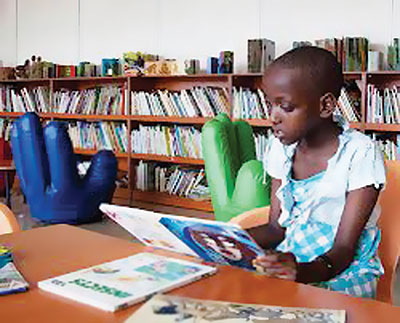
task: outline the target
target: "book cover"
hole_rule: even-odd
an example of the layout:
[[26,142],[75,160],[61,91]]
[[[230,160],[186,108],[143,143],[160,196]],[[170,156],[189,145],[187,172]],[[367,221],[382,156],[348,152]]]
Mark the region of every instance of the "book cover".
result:
[[184,285],[216,272],[215,268],[187,261],[157,255],[149,253],[140,253],[132,256],[87,268],[39,282],[38,287],[43,290],[108,311],[116,311],[143,300],[154,294]]
[[345,310],[340,310],[313,308],[302,308],[275,306],[235,303],[207,300],[201,300],[183,297],[166,295],[156,295],[147,302],[138,310],[127,319],[124,323],[143,322],[172,323],[177,322],[197,323],[216,322],[226,323],[265,322],[298,322],[333,323],[344,323],[346,319],[346,315]]
[[253,73],[257,73],[264,72],[265,68],[274,60],[275,56],[275,44],[273,41],[263,38],[265,39],[248,39],[248,72]]
[[145,244],[148,245],[186,254],[199,257],[207,261],[225,265],[232,265],[251,270],[255,270],[251,261],[258,256],[264,254],[263,249],[257,245],[247,232],[238,225],[229,223],[157,213],[149,211],[107,204],[101,204],[100,209],[113,220],[118,223]]
[[13,293],[22,292],[27,290],[29,286],[22,275],[19,272],[12,261],[13,260],[6,260],[6,255],[2,254],[0,261],[1,262],[0,273],[0,295],[10,294]]

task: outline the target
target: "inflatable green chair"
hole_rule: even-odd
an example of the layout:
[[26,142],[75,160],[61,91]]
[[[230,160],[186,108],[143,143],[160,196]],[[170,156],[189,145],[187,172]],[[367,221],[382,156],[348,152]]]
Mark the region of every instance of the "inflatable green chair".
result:
[[216,220],[223,221],[228,221],[232,218],[246,211],[256,208],[266,206],[270,204],[270,180],[268,177],[265,184],[262,163],[256,159],[255,146],[252,129],[250,125],[243,120],[232,122],[226,114],[221,114],[209,121],[203,126],[202,133],[202,141],[203,155],[205,162],[205,170],[210,192]]

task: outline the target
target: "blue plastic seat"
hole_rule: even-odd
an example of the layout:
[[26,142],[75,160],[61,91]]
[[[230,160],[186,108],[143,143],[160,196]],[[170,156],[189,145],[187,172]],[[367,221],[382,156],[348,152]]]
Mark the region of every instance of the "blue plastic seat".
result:
[[21,188],[25,195],[33,217],[45,223],[61,223],[76,224],[96,221],[101,219],[99,208],[100,203],[110,201],[114,192],[117,169],[117,161],[113,152],[106,150],[100,151],[92,157],[91,165],[86,175],[82,178],[78,175],[77,166],[77,159],[73,151],[73,147],[66,128],[65,123],[51,121],[43,130],[38,116],[33,113],[27,113],[14,122],[11,137],[13,156]]

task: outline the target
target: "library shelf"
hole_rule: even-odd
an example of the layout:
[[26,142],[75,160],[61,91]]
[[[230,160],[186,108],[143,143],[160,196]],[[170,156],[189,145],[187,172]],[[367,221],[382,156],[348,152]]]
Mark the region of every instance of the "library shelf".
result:
[[[175,91],[201,86],[221,87],[226,89],[232,104],[232,87],[247,87],[254,90],[263,87],[262,80],[262,73],[242,73],[240,74],[206,74],[184,75],[162,75],[102,77],[75,77],[40,79],[6,80],[0,80],[0,85],[6,85],[19,89],[23,87],[32,88],[39,86],[45,86],[49,88],[50,98],[50,106],[54,107],[54,93],[60,89],[81,90],[109,84],[115,84],[122,87],[126,111],[132,111],[131,91],[152,91],[156,89],[166,89],[170,91]],[[211,212],[212,208],[210,201],[198,201],[157,192],[142,192],[134,189],[135,167],[139,160],[150,161],[195,167],[204,167],[204,160],[192,158],[115,152],[118,159],[118,165],[119,169],[127,172],[128,176],[129,188],[118,188],[115,196],[121,199],[125,198],[129,200],[140,200],[188,208],[203,209]],[[84,121],[95,122],[99,121],[125,123],[129,134],[139,124],[155,125],[160,124],[201,126],[212,118],[194,117],[133,115],[129,114],[119,115],[86,115],[62,113],[40,113],[39,116],[44,120]],[[400,132],[400,125],[392,124],[375,124],[364,122],[367,120],[366,97],[368,84],[375,84],[382,86],[400,83],[400,71],[381,71],[377,72],[344,72],[345,80],[355,81],[360,92],[361,104],[361,122],[351,123],[350,127],[363,131]],[[256,128],[266,128],[271,127],[271,121],[267,119],[244,119],[252,126]],[[23,114],[18,112],[0,112],[0,118],[11,119],[17,118]],[[94,150],[74,149],[85,158],[97,152]],[[131,151],[131,144],[129,140],[127,151]]]
[[136,190],[132,190],[132,201],[142,201],[173,206],[175,206],[206,211],[209,212],[213,212],[213,208],[210,200],[201,200],[186,198],[169,194],[164,192],[144,191]]
[[91,115],[82,114],[78,114],[58,113],[40,113],[39,116],[46,119],[59,119],[89,121],[125,121],[129,119],[129,116],[125,115],[97,115],[89,114]]
[[178,164],[195,165],[204,165],[204,161],[203,159],[199,159],[186,157],[172,156],[168,156],[153,154],[146,154],[132,153],[131,155],[131,159],[138,160],[158,161],[159,162]]
[[[98,121],[124,121],[129,120],[130,116],[124,115],[92,115],[78,114],[58,113],[55,112],[51,113],[38,113],[39,117],[43,119],[62,119],[67,120]],[[23,112],[0,112],[0,118],[17,118],[23,115]]]
[[140,115],[131,115],[133,116],[129,116],[129,120],[134,121],[136,121],[142,123],[163,123],[184,124],[198,124],[202,125],[209,120],[213,119],[211,118],[199,117],[191,117],[169,116],[160,116]]
[[259,119],[253,118],[255,119],[234,119],[235,121],[242,120],[246,121],[247,122],[252,126],[257,127],[271,127],[272,125],[271,120],[269,119]]
[[25,113],[21,112],[0,112],[0,118],[17,118],[23,115]]
[[364,126],[362,122],[350,122],[349,125],[349,127],[355,129],[362,130]]
[[381,123],[383,124],[377,123],[366,123],[365,126],[365,130],[368,131],[388,132],[400,132],[400,124],[387,124]]
[[[91,149],[85,149],[75,148],[74,150],[75,154],[84,155],[92,155],[96,154],[99,150]],[[113,151],[116,157],[119,158],[128,158],[129,154],[124,152]]]

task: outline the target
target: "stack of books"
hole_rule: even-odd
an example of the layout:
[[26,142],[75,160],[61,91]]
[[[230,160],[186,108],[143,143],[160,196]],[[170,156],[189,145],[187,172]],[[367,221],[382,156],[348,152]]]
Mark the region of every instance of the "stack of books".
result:
[[272,135],[272,130],[268,128],[267,132],[263,131],[258,131],[253,133],[255,144],[256,152],[256,156],[257,160],[262,161],[264,160],[264,155]]
[[386,160],[400,160],[400,135],[396,135],[395,137],[385,134],[382,135],[380,134],[373,133],[371,136],[383,153]]
[[13,293],[26,291],[28,289],[29,285],[25,280],[16,267],[13,261],[12,253],[10,249],[4,246],[0,246],[0,295],[4,295]]
[[76,114],[83,114],[87,115],[91,114],[102,115],[121,115],[125,113],[124,91],[121,86],[109,85],[110,86],[97,87],[93,89],[77,90],[62,89],[54,92],[54,108],[52,112]]
[[391,88],[387,88],[383,89],[383,91],[377,88],[372,84],[369,84],[367,88],[367,122],[372,123],[400,124],[400,97],[396,85]]
[[189,198],[202,199],[207,199],[210,197],[208,188],[205,182],[205,174],[203,169],[199,170],[198,169],[182,168],[175,166],[161,166],[156,163],[149,163],[140,161],[136,169],[136,189],[144,191],[150,191],[165,192],[172,195],[176,195]]
[[68,123],[68,131],[74,148],[83,149],[92,149],[96,150],[103,149],[112,150],[118,152],[128,152],[128,133],[126,123],[106,122],[94,122],[90,123],[77,121],[76,123]]
[[340,115],[348,122],[360,122],[361,118],[356,108],[355,109],[355,104],[354,100],[349,94],[346,90],[345,88],[342,88],[340,96],[338,100],[338,105],[337,110],[336,112]]
[[202,158],[201,131],[194,127],[184,126],[144,126],[140,124],[138,129],[131,132],[131,145],[133,153],[153,154],[169,156],[176,156],[196,158]]
[[348,72],[353,71],[366,71],[368,64],[368,56],[369,42],[367,38],[361,37],[345,37],[342,39],[336,39],[338,38],[316,40],[315,42],[316,46],[324,48],[332,52],[336,56],[338,60],[343,66],[343,70]]
[[315,46],[323,48],[333,53],[337,59],[339,63],[344,63],[342,62],[343,56],[343,39],[335,38],[327,38],[323,39],[315,40]]
[[0,112],[35,112],[39,113],[44,112],[50,112],[50,106],[49,102],[50,96],[49,88],[41,86],[32,88],[28,88],[24,87],[18,90],[10,86],[0,86]]
[[166,90],[159,90],[150,93],[142,91],[136,92],[131,92],[131,103],[132,107],[131,114],[134,115],[172,116],[191,117],[213,117],[220,113],[227,113],[229,109],[229,102],[227,90],[224,88],[200,87],[196,87],[192,89],[182,90],[178,92],[174,92]]
[[252,118],[263,119],[269,119],[269,113],[268,109],[269,103],[266,101],[265,96],[261,89],[253,90],[248,89],[240,87],[239,88],[233,87],[233,101],[232,108],[233,118],[254,119]]
[[400,38],[394,38],[392,43],[388,48],[387,58],[388,68],[390,70],[400,70]]
[[9,120],[1,118],[0,119],[0,138],[4,139],[5,141],[9,141],[11,137],[11,131],[13,122]]

